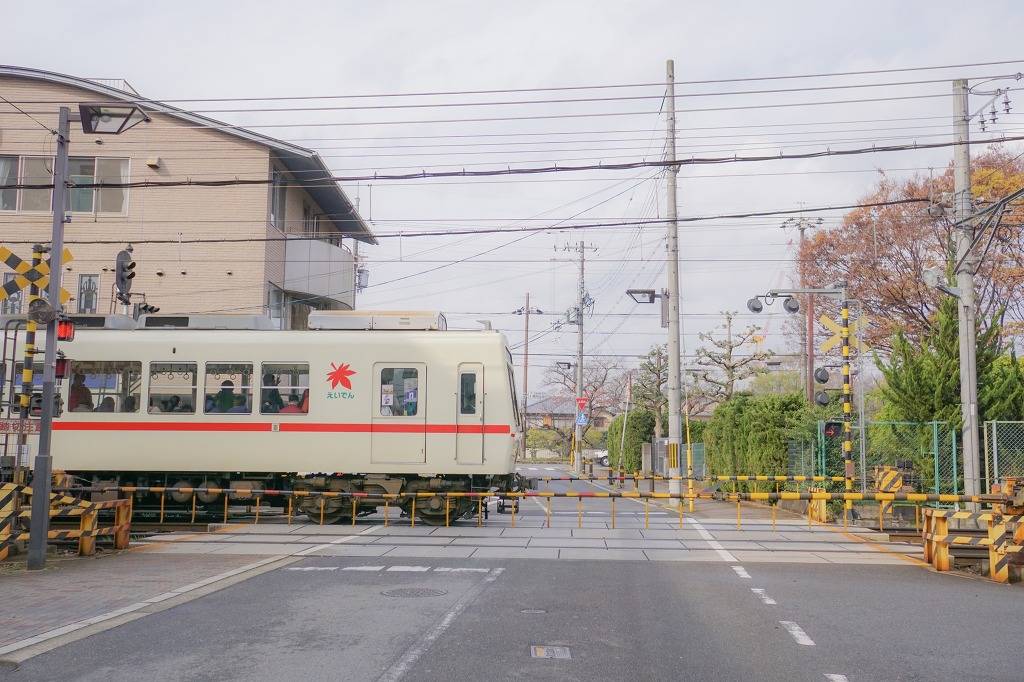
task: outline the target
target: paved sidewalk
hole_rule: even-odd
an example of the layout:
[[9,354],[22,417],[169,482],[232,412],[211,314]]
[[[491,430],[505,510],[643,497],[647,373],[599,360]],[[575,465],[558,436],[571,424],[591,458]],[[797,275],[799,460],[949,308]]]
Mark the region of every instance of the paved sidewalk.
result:
[[5,649],[10,645],[71,624],[79,624],[154,599],[185,588],[196,589],[196,583],[251,565],[254,561],[253,556],[169,556],[129,550],[88,558],[54,558],[49,560],[47,569],[39,572],[17,571],[0,576],[3,607],[0,611],[0,656],[6,653]]

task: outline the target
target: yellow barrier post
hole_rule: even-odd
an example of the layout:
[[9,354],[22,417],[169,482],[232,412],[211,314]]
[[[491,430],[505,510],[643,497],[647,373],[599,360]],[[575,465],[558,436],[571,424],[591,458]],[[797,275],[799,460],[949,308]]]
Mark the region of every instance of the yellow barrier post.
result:
[[809,499],[807,503],[807,507],[806,511],[807,521],[808,528],[810,529],[812,525],[812,500]]
[[550,528],[551,526],[551,498],[550,495],[547,499],[546,517],[547,527]]
[[289,494],[287,501],[287,524],[291,525],[292,521],[293,511],[293,496]]
[[[678,507],[679,521],[679,529],[683,529],[684,525],[684,508],[683,510],[684,505],[680,502]],[[690,497],[690,502],[692,506],[692,497]]]
[[934,565],[937,571],[946,571],[950,570],[951,566],[949,546],[945,541],[948,536],[948,518],[944,516],[938,516],[933,519],[935,542],[933,546],[933,551]]
[[581,497],[577,496],[577,502],[578,524],[578,528],[582,529],[582,523],[583,505]]
[[160,506],[159,523],[164,523],[165,507],[165,496],[163,490],[161,490],[160,497]]
[[[225,494],[224,499],[223,524],[228,524],[228,507],[229,503],[227,494]],[[289,496],[289,518],[288,520],[290,525],[291,520],[290,515],[290,509],[291,499]]]
[[644,498],[644,528],[647,529],[649,528],[649,498]]
[[417,494],[413,493],[411,505],[410,522],[410,527],[415,527],[415,522],[416,500],[416,495]]
[[511,527],[515,528],[516,524],[516,517],[517,499],[513,498],[511,515]]
[[614,529],[616,528],[615,510],[616,504],[616,498],[611,496],[611,528]]
[[325,499],[321,494],[320,499],[320,512],[319,525],[324,525],[325,507]]
[[389,497],[385,496],[384,501],[384,527],[388,527],[389,517],[389,503],[388,498]]
[[480,494],[478,494],[478,521],[477,526],[480,527],[482,526],[483,516],[483,496]]
[[776,529],[776,521],[778,501],[771,505],[771,520],[772,530],[775,531]]
[[915,510],[915,531],[920,533],[920,504],[915,504],[914,508]]
[[992,513],[988,521],[988,537],[989,541],[988,552],[990,572],[990,578],[997,583],[1009,583],[1009,569],[1008,562],[1004,561],[1005,555],[1004,544],[1006,532],[1005,516],[999,515],[996,521],[996,514]]
[[884,502],[879,501],[879,531],[883,533],[884,527]]
[[196,511],[196,494],[193,490],[191,502],[191,518],[190,523],[193,524],[195,523]]
[[91,505],[81,514],[79,528],[80,532],[79,543],[79,556],[92,556],[95,552],[95,532],[97,524],[98,511]]
[[254,524],[258,525],[260,512],[261,508],[261,497],[256,495],[255,502],[256,500],[255,511],[255,515]]
[[131,498],[115,506],[115,522],[114,549],[128,549],[130,542],[130,528],[132,512]]
[[357,505],[357,501],[354,496],[352,499],[352,515],[351,525],[355,527],[356,519]]
[[740,500],[737,496],[736,503],[737,530],[741,530],[741,511]]

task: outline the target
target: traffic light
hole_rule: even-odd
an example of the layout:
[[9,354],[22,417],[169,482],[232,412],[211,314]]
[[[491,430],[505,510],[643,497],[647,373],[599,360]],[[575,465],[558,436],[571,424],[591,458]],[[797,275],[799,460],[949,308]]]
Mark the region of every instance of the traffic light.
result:
[[75,334],[75,325],[73,321],[66,319],[59,319],[57,322],[57,341],[70,342],[74,340]]
[[154,314],[159,312],[160,308],[144,302],[142,303],[135,304],[134,309],[134,317],[137,321],[142,315]]
[[823,435],[829,439],[837,438],[842,436],[843,422],[839,421],[826,421],[823,430]]
[[[827,370],[823,367],[815,368],[813,375],[816,382],[820,384],[827,384],[829,380],[830,376]],[[821,406],[826,406],[830,403],[830,398],[827,392],[823,390],[818,390],[815,394],[814,398],[816,403]]]
[[131,287],[132,280],[136,275],[135,269],[136,264],[132,258],[132,248],[130,246],[116,254],[115,283],[118,300],[127,305],[130,299],[129,294]]

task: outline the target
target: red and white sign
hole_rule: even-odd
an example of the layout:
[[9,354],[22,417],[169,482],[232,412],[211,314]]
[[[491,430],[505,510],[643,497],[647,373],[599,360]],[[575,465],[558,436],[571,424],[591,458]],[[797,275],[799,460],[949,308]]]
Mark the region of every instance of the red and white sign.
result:
[[589,398],[584,396],[585,397],[578,397],[574,400],[576,400],[577,408],[581,411],[586,409],[589,402]]
[[40,420],[18,419],[0,419],[0,433],[21,435],[22,434],[26,435],[37,434],[40,432]]

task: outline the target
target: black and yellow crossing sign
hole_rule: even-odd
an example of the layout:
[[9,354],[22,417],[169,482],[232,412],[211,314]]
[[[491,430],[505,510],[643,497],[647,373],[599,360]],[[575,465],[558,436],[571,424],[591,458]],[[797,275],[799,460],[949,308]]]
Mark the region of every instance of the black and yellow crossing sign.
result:
[[[820,352],[825,353],[839,346],[842,341],[842,328],[840,323],[833,320],[825,315],[823,315],[819,318],[819,322],[827,329],[834,334],[820,345]],[[868,318],[862,317],[858,319],[850,321],[848,326],[849,344],[851,348],[864,352],[868,350],[867,344],[856,337],[856,332],[862,321],[866,324]]]
[[[0,287],[0,301],[5,300],[34,284],[41,290],[45,290],[49,283],[50,269],[50,263],[49,259],[33,267],[30,262],[25,261],[5,247],[0,247],[0,260],[14,271],[15,277]],[[61,304],[67,303],[72,296],[66,289],[61,288]],[[65,248],[62,255],[64,264],[74,259],[69,250]]]

